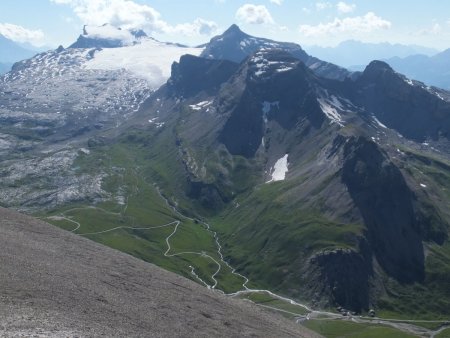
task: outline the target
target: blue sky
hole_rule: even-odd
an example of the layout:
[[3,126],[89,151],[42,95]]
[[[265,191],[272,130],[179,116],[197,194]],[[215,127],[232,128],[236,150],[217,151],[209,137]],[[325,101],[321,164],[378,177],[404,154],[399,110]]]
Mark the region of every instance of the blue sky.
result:
[[249,34],[308,45],[333,46],[344,40],[355,39],[370,42],[385,42],[422,45],[442,50],[450,47],[450,1],[440,0],[375,0],[335,1],[275,0],[253,1],[228,0],[52,0],[0,0],[0,33],[18,42],[28,42],[34,45],[55,47],[60,44],[66,46],[76,40],[81,31],[83,24],[98,25],[109,23],[127,28],[142,28],[157,39],[184,43],[194,45],[208,41],[212,36],[220,33],[230,25],[236,23]]

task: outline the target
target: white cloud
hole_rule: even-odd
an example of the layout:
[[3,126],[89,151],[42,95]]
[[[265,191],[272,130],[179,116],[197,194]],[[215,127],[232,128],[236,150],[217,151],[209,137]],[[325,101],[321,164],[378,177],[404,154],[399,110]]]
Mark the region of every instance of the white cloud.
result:
[[341,19],[336,17],[333,21],[326,23],[321,23],[317,25],[301,25],[299,28],[300,33],[307,37],[321,36],[332,35],[342,33],[366,33],[382,29],[389,29],[392,24],[388,21],[379,17],[372,12],[369,12],[363,16],[349,17]]
[[318,2],[315,4],[316,10],[318,10],[319,11],[327,9],[332,7],[331,3],[329,2]]
[[263,5],[245,4],[238,9],[235,16],[239,20],[251,24],[273,24],[274,21],[270,13],[267,8]]
[[127,30],[122,30],[110,25],[105,25],[101,26],[85,26],[84,30],[85,30],[88,36],[92,38],[99,38],[116,40],[120,40],[127,44],[131,44],[135,39],[133,35]]
[[270,3],[277,5],[280,5],[278,6],[282,5],[282,4],[284,0],[270,0]]
[[339,12],[342,13],[349,13],[353,12],[356,6],[355,4],[348,4],[342,1],[340,1],[336,6]]
[[419,34],[424,35],[438,35],[442,33],[443,31],[443,30],[442,26],[438,23],[434,23],[431,27],[424,29],[420,30],[419,33]]
[[26,42],[39,47],[44,45],[45,41],[44,42],[45,34],[40,30],[31,30],[17,25],[6,23],[0,23],[0,34],[11,40],[22,43]]
[[176,33],[188,35],[194,35],[198,34],[209,35],[217,28],[217,24],[213,22],[198,18],[193,23],[185,23],[174,25],[169,24],[161,18],[161,14],[153,8],[147,5],[137,3],[131,0],[49,0],[55,3],[69,5],[77,16],[82,20],[84,24],[95,26],[100,26],[106,23],[125,29],[143,29],[150,33],[154,32],[171,34]]
[[211,35],[217,31],[218,27],[216,23],[212,21],[208,21],[200,18],[196,18],[192,23],[188,23],[178,24],[172,27],[168,27],[167,33],[177,33],[182,34],[187,36],[200,35],[207,35],[207,36]]

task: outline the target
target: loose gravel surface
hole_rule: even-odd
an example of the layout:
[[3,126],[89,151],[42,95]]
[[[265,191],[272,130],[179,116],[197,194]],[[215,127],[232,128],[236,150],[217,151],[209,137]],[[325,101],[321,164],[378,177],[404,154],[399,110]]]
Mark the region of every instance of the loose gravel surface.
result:
[[319,337],[318,335],[291,321],[248,302],[229,298],[182,277],[135,258],[30,217],[22,215],[10,210],[0,208],[0,337],[209,337],[240,337],[244,336],[261,337]]

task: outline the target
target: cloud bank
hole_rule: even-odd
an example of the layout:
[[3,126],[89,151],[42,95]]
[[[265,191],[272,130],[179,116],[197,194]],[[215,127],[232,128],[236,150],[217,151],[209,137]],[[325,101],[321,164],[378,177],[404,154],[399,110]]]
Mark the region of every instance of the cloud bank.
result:
[[336,18],[332,21],[327,23],[321,23],[317,25],[300,25],[299,30],[305,37],[311,37],[332,35],[336,35],[342,33],[350,33],[354,34],[363,33],[367,33],[383,29],[390,29],[392,23],[376,15],[372,12],[369,12],[363,16],[359,16],[342,18]]
[[239,8],[236,13],[235,17],[240,21],[250,24],[273,24],[274,22],[273,18],[268,10],[264,5],[245,4]]
[[44,33],[40,30],[33,30],[27,29],[21,26],[8,23],[0,23],[0,34],[9,39],[17,42],[24,43],[29,43],[35,46],[39,47],[44,45],[44,37],[45,39]]
[[153,8],[147,5],[139,4],[131,0],[49,0],[56,4],[69,5],[84,24],[95,26],[100,26],[106,23],[125,29],[142,29],[150,33],[181,34],[189,36],[196,35],[211,35],[217,30],[218,26],[215,22],[198,18],[192,22],[188,23],[183,23],[175,25],[171,25],[162,19],[161,14]]

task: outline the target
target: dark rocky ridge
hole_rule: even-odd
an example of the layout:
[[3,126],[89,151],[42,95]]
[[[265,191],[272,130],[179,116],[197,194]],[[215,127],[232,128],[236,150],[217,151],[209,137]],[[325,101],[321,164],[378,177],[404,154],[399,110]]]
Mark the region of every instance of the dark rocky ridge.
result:
[[418,142],[429,140],[450,139],[450,103],[444,100],[437,95],[425,89],[423,85],[411,83],[402,75],[398,74],[386,63],[379,61],[373,61],[366,68],[362,74],[354,84],[352,99],[370,111],[384,124],[390,128],[397,130],[403,136]]
[[[286,130],[292,129],[300,119],[307,118],[316,129],[320,128],[325,118],[316,99],[315,87],[318,80],[306,66],[287,52],[282,50],[273,50],[265,52],[259,52],[253,55],[243,64],[230,85],[235,90],[244,89],[239,94],[232,93],[240,98],[239,103],[233,108],[225,125],[219,137],[220,141],[225,145],[231,154],[253,157],[260,146],[262,137],[265,133],[264,118],[274,121]],[[268,66],[262,75],[258,77],[259,68],[256,59],[263,57],[267,64],[274,63],[285,64],[287,71],[277,72],[277,66]],[[276,107],[264,117],[262,102],[277,102]]]
[[368,238],[377,260],[387,273],[402,282],[424,281],[424,252],[419,228],[413,206],[414,196],[405,181],[400,171],[374,143],[363,138],[352,138],[346,144],[344,150],[345,161],[342,170],[342,180],[346,185],[353,200],[361,213],[368,231]]
[[137,259],[32,218],[4,209],[0,209],[0,262],[0,284],[2,292],[0,296],[0,336],[32,336],[36,334],[55,337],[59,336],[158,337],[176,337],[195,336],[200,337],[223,336],[312,337],[317,335],[280,316],[271,314],[249,303],[228,298],[179,276]]
[[178,97],[192,97],[203,91],[210,95],[216,92],[224,82],[225,82],[237,71],[238,64],[227,60],[219,61],[200,58],[190,55],[183,55],[178,62],[173,63],[171,73],[171,77],[168,82],[168,87],[170,95],[174,95]]
[[359,252],[349,249],[336,249],[334,250],[326,250],[311,257],[302,271],[305,275],[303,278],[306,285],[309,289],[308,294],[312,299],[329,298],[331,303],[340,305],[358,312],[370,308],[372,300],[370,293],[370,284],[374,274],[372,269],[370,252]]

